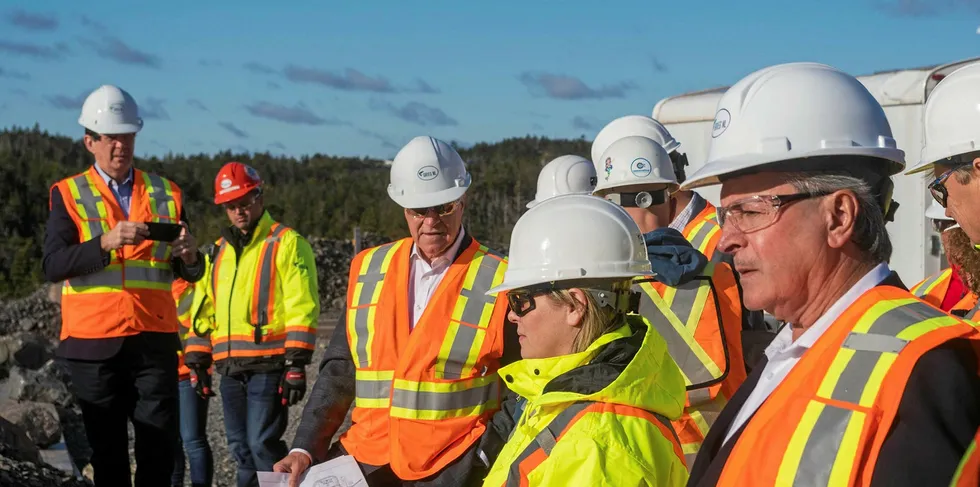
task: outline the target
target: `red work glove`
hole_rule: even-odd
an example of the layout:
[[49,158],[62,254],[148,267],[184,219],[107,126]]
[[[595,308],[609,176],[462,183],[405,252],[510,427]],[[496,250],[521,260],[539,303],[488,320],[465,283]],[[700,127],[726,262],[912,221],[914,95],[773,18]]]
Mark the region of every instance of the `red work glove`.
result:
[[279,392],[281,399],[283,405],[290,406],[294,405],[302,401],[306,391],[306,384],[305,367],[291,366],[286,368],[280,383]]
[[215,396],[212,385],[211,376],[208,372],[207,367],[197,366],[188,366],[190,373],[190,382],[196,393],[201,397],[205,399]]

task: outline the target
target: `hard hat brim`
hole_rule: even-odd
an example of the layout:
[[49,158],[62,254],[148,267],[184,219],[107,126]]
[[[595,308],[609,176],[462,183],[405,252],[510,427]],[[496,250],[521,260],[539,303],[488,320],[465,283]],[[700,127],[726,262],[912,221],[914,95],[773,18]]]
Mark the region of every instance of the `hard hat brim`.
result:
[[394,194],[390,185],[388,191],[390,197],[395,203],[404,208],[424,208],[441,205],[455,201],[459,199],[466,193],[468,186],[455,187],[433,193],[423,194],[399,195]]
[[926,217],[934,220],[949,221],[953,221],[953,219],[945,215],[945,209],[940,206],[935,202],[928,206],[925,212]]
[[655,275],[652,271],[642,272],[630,271],[632,272],[619,272],[599,273],[588,275],[581,275],[558,278],[550,277],[522,278],[510,280],[506,280],[499,285],[491,289],[484,294],[489,295],[495,295],[499,293],[508,291],[551,282],[574,281],[579,281],[585,279],[593,279],[597,280],[606,279],[612,280],[621,279],[626,280],[638,277],[649,276]]
[[763,172],[781,172],[802,170],[802,166],[798,169],[781,164],[796,161],[802,162],[809,158],[841,156],[860,156],[879,159],[888,176],[900,173],[904,168],[904,153],[901,149],[857,147],[848,148],[830,147],[825,149],[814,150],[803,153],[784,152],[767,154],[750,153],[709,162],[693,173],[680,187],[680,192],[708,186],[721,184],[723,178],[739,174]]
[[140,132],[142,128],[142,123],[138,123],[108,124],[100,126],[85,123],[81,120],[79,120],[79,124],[95,133],[107,135],[127,134]]

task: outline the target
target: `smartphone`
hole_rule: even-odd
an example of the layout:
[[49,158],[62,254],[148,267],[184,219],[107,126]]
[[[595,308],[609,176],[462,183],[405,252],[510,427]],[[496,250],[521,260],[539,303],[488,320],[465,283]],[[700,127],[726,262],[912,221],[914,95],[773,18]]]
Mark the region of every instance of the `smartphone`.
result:
[[149,230],[148,240],[167,242],[171,242],[177,239],[180,235],[182,226],[178,224],[168,223],[148,222],[144,222],[147,226]]

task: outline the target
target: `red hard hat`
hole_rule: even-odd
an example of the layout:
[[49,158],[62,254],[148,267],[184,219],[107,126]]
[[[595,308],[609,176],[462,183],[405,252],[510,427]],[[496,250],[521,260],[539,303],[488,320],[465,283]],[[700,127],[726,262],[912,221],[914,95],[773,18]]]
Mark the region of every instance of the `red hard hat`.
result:
[[229,162],[220,169],[214,182],[215,198],[213,203],[220,205],[234,200],[246,195],[251,191],[262,186],[262,181],[257,171],[253,168],[247,165],[237,162]]

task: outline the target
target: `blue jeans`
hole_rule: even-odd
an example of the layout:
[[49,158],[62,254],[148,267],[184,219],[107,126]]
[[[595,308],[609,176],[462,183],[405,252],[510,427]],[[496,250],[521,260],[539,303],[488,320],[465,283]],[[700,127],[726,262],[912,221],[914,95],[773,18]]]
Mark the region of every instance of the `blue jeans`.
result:
[[184,453],[186,449],[190,473],[190,479],[193,487],[211,486],[213,478],[213,458],[206,431],[208,405],[209,401],[197,395],[188,378],[178,383],[179,395],[179,402],[180,440],[177,444],[176,462],[171,484],[175,486],[182,486],[185,472],[184,467],[185,458]]
[[282,405],[278,391],[282,371],[264,373],[252,372],[222,376],[219,387],[224,415],[224,420],[229,450],[238,464],[238,473],[237,478],[239,487],[258,486],[256,471],[266,471],[271,472],[274,464],[287,455],[287,445],[282,439],[288,420],[288,408]]

